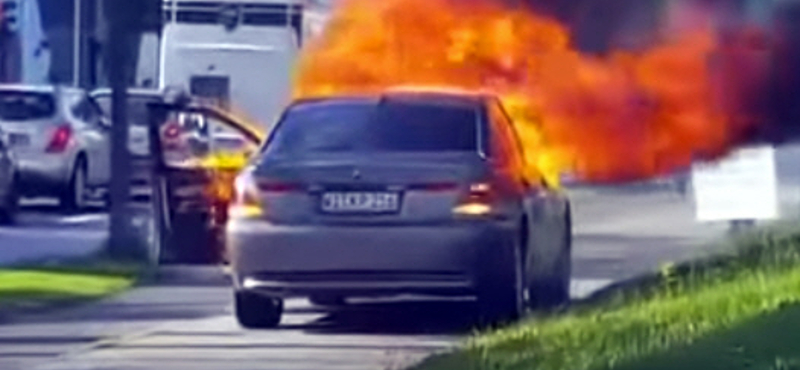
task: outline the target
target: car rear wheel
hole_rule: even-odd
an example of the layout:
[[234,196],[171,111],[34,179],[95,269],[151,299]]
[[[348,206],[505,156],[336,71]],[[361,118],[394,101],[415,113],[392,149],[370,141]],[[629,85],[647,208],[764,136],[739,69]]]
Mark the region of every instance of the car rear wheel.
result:
[[534,302],[537,308],[546,309],[552,309],[563,305],[569,302],[570,296],[571,270],[571,261],[572,227],[570,214],[568,213],[565,218],[564,227],[561,238],[560,252],[552,274],[547,278],[533,284],[531,295],[534,297]]
[[520,245],[521,241],[519,237],[514,237],[514,244],[502,249],[501,255],[491,259],[496,262],[490,266],[484,266],[486,269],[477,296],[479,323],[486,326],[502,325],[516,320],[522,317],[527,307],[524,277],[524,270]]
[[84,208],[86,195],[86,182],[87,174],[86,169],[87,167],[85,161],[79,160],[76,164],[71,175],[69,183],[63,191],[60,197],[60,205],[63,210],[70,212],[76,212]]
[[283,302],[281,299],[264,296],[256,293],[244,291],[239,291],[235,293],[235,312],[237,320],[242,327],[254,329],[274,328],[279,325],[283,311]]

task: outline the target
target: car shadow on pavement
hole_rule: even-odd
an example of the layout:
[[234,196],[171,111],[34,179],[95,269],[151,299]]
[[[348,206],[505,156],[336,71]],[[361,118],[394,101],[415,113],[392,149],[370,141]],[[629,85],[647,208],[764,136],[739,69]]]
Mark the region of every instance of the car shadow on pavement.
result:
[[151,277],[140,285],[144,286],[175,287],[230,287],[232,282],[221,266],[213,265],[165,265],[158,268]]
[[87,203],[80,211],[69,211],[61,208],[57,202],[53,203],[46,202],[32,203],[27,203],[23,202],[20,206],[19,210],[28,213],[46,214],[70,216],[71,215],[78,215],[82,214],[104,212],[108,211],[108,207],[101,202],[95,202]]
[[[299,324],[295,323],[283,324],[279,329],[291,329],[323,334],[357,333],[372,334],[457,334],[471,331],[474,320],[474,303],[467,301],[419,301],[407,300],[379,301],[375,300],[363,302],[350,303],[339,307],[323,307],[306,304],[300,305],[287,305],[285,315],[289,317],[297,315],[315,315],[319,317]],[[185,287],[229,288],[231,284],[223,269],[217,266],[186,266],[177,265],[160,267],[151,283],[144,285],[165,288]],[[226,298],[231,298],[232,294],[226,294]]]
[[[281,325],[280,329],[297,330],[318,334],[371,334],[394,335],[417,335],[428,334],[433,335],[450,334],[455,335],[468,333],[472,330],[475,319],[475,308],[473,303],[460,301],[395,301],[391,302],[376,302],[349,304],[342,307],[326,309],[312,306],[311,309],[325,314],[318,319],[300,324],[287,324]],[[299,312],[289,308],[286,313],[291,315]]]

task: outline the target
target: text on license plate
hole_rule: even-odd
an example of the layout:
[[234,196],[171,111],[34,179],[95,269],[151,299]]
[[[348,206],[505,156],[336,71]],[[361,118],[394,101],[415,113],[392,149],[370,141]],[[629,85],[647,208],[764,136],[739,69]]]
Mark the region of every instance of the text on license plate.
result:
[[399,194],[394,192],[327,192],[322,195],[321,202],[321,209],[325,212],[394,212],[399,210]]
[[25,146],[29,145],[30,140],[28,135],[20,134],[10,134],[9,136],[10,142],[12,146]]

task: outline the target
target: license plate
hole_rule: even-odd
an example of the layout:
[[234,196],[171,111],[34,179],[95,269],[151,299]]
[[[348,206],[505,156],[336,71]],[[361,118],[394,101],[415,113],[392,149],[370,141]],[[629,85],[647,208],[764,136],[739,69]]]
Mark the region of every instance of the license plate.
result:
[[321,211],[328,213],[393,213],[399,211],[400,195],[395,192],[327,192],[322,194],[321,201]]
[[10,134],[9,136],[10,142],[12,146],[27,146],[30,144],[30,140],[28,135],[20,134]]

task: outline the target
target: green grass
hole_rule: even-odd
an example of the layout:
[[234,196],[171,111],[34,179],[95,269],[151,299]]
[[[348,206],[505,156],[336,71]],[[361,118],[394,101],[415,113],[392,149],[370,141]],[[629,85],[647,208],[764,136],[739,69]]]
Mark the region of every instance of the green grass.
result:
[[676,368],[676,364],[680,364],[680,368],[711,370],[743,370],[747,369],[766,370],[800,370],[800,330],[794,330],[800,327],[800,306],[792,305],[755,318],[733,328],[706,337],[689,346],[678,347],[661,354],[642,359],[622,366],[620,370],[637,370],[641,369],[658,370],[670,370]]
[[140,266],[132,263],[116,262],[104,259],[91,259],[93,260],[70,261],[0,268],[0,310],[4,311],[38,309],[95,299],[127,289],[136,282],[142,270]]
[[[769,343],[762,341],[757,360],[744,360],[749,355],[731,355],[727,363],[715,362],[738,336],[757,332],[764,337],[788,338],[789,333],[772,333],[772,331],[798,331],[800,320],[800,232],[796,229],[775,229],[755,233],[731,242],[736,244],[732,253],[711,259],[665,268],[660,272],[626,287],[618,288],[593,302],[575,307],[564,313],[534,317],[510,327],[479,334],[469,340],[463,350],[430,358],[419,366],[419,370],[470,369],[664,369],[668,368],[705,369],[705,363],[720,365],[720,369],[750,368],[745,363],[757,363],[765,369],[781,369],[800,368],[800,341],[793,339],[792,345],[770,347]],[[768,325],[770,319],[796,323],[792,326]],[[682,356],[692,352],[695,362],[685,362]]]

